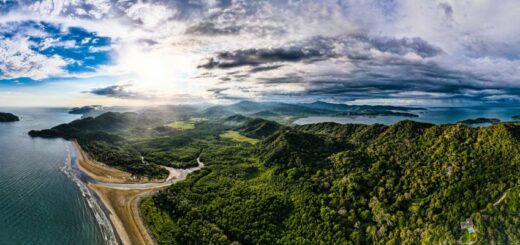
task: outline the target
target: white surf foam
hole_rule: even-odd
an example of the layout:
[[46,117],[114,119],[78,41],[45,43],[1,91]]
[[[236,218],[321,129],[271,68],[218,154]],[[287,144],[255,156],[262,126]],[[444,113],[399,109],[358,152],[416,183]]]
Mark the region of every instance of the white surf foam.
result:
[[96,220],[101,228],[101,231],[107,245],[118,245],[119,243],[116,237],[115,233],[114,228],[111,223],[106,214],[103,210],[98,200],[92,193],[83,181],[81,181],[77,174],[72,167],[72,155],[74,150],[71,142],[66,142],[65,144],[68,155],[66,159],[65,164],[60,170],[73,181],[78,187],[81,193],[86,200],[88,205],[92,211]]

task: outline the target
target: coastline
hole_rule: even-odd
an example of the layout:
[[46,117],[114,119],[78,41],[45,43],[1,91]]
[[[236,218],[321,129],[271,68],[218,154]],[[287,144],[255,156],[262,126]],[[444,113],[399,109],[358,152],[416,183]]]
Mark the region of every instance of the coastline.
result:
[[110,214],[108,216],[114,227],[116,232],[121,240],[123,244],[141,244],[146,245],[151,244],[155,244],[155,242],[149,233],[143,221],[139,212],[139,205],[142,197],[153,193],[157,188],[146,189],[142,190],[134,190],[118,189],[91,184],[88,184],[88,188],[95,192],[105,207],[109,210]]
[[[114,230],[122,244],[140,244],[147,245],[156,243],[153,239],[146,228],[139,212],[139,204],[142,197],[150,194],[159,189],[156,187],[141,189],[115,188],[103,186],[95,183],[87,183],[87,188],[93,192],[106,210],[106,214],[113,226]],[[99,164],[90,160],[87,155],[75,140],[72,144],[77,154],[77,165],[80,171],[97,181],[101,183],[130,184],[128,183],[143,183],[143,181],[133,182],[126,178],[131,174]],[[105,174],[105,169],[109,174]]]
[[103,209],[105,214],[109,220],[118,239],[123,244],[142,244],[147,245],[156,243],[145,224],[141,216],[139,205],[143,197],[152,194],[161,189],[183,180],[192,172],[203,168],[204,164],[198,156],[197,160],[198,166],[186,169],[177,169],[169,167],[165,167],[170,173],[166,179],[146,182],[144,178],[138,179],[133,178],[131,182],[127,177],[130,174],[94,161],[88,158],[88,154],[82,150],[78,143],[74,141],[69,141],[73,147],[76,154],[75,168],[88,179],[82,181],[89,190],[94,193]]
[[77,153],[77,165],[80,170],[95,180],[102,183],[130,184],[137,183],[159,183],[165,181],[160,179],[136,178],[129,173],[118,169],[113,167],[108,166],[92,159],[87,154],[76,141],[71,141]]

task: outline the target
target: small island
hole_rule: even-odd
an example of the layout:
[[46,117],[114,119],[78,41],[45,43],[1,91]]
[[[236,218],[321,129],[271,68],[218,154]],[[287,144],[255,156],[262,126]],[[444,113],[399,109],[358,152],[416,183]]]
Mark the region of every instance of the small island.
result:
[[20,121],[19,117],[11,113],[8,113],[0,112],[0,122],[13,122]]
[[494,118],[478,118],[474,119],[468,119],[460,121],[459,121],[456,123],[469,125],[484,124],[488,123],[492,124],[502,122],[498,119]]
[[520,120],[520,115],[516,115],[511,118],[515,120]]

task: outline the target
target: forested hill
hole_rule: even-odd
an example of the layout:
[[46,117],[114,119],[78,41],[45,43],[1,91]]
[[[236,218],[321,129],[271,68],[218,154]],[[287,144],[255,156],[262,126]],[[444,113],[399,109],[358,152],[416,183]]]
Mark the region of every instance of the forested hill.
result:
[[[409,121],[403,121],[391,126],[375,125],[344,125],[325,123],[283,128],[267,137],[255,146],[257,161],[246,160],[233,165],[220,165],[216,162],[191,176],[185,181],[145,201],[142,208],[147,223],[160,244],[218,243],[265,244],[371,244],[375,243],[404,244],[450,244],[475,241],[479,244],[520,244],[519,204],[520,148],[520,124],[498,124],[488,127],[474,128],[461,125],[445,125],[437,126]],[[471,234],[461,228],[459,223],[471,218],[476,232]],[[503,201],[496,203],[505,194]]]
[[15,115],[10,113],[0,112],[0,122],[13,122],[18,121],[20,120],[18,116]]
[[[187,179],[143,200],[141,210],[148,227],[159,244],[372,244],[376,243],[405,244],[454,244],[458,242],[484,244],[520,244],[520,180],[520,123],[498,123],[488,127],[470,127],[462,125],[436,125],[403,120],[390,126],[323,123],[288,127],[269,120],[233,115],[221,119],[196,117],[159,110],[145,113],[106,113],[94,118],[85,118],[47,130],[30,132],[32,136],[75,138],[93,158],[137,175],[163,179],[168,174],[160,165],[175,167],[188,167],[197,165],[197,156],[205,162],[205,168],[190,175]],[[472,219],[475,233],[469,234],[467,229],[461,229],[460,222]]]

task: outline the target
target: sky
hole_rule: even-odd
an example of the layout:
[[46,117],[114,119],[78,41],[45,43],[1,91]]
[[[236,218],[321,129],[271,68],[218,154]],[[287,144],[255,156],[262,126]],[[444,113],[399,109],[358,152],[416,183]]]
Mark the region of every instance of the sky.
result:
[[20,0],[0,0],[0,106],[75,106],[96,104],[114,106],[201,103],[228,103],[241,100],[296,102],[326,101],[339,103],[436,106],[517,105],[520,101],[520,2],[516,0],[432,0],[428,1],[406,0],[256,0],[166,0],[162,1],[112,0]]

